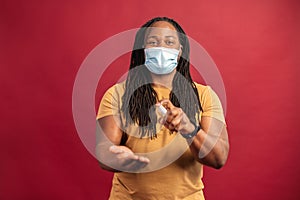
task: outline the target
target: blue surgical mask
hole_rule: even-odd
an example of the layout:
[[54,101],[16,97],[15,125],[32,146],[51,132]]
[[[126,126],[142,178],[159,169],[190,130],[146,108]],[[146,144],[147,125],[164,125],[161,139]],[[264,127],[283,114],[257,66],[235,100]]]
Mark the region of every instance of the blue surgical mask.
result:
[[168,74],[172,72],[177,66],[177,60],[179,52],[179,50],[175,49],[160,47],[154,47],[152,48],[148,48],[144,49],[145,55],[145,65],[149,71],[155,74],[163,75],[164,74]]

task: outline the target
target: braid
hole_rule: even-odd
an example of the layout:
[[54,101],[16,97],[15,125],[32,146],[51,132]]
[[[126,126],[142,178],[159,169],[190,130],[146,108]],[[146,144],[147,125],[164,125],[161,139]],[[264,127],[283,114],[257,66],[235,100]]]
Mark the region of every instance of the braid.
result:
[[[125,85],[125,91],[122,99],[123,103],[121,109],[124,114],[126,128],[130,123],[135,123],[139,125],[141,136],[142,137],[146,135],[151,138],[157,137],[156,132],[156,115],[151,112],[151,107],[157,103],[158,99],[157,94],[151,85],[151,77],[150,73],[144,65],[145,60],[143,47],[146,28],[151,26],[154,23],[158,21],[166,21],[172,24],[180,34],[179,35],[179,40],[183,47],[182,51],[182,55],[180,58],[176,69],[178,73],[175,74],[172,85],[173,85],[172,90],[169,97],[171,102],[177,107],[181,107],[193,123],[196,123],[196,115],[202,108],[199,99],[199,94],[190,74],[190,65],[189,60],[190,48],[188,39],[185,34],[185,33],[178,23],[171,19],[166,17],[158,17],[149,21],[142,26],[136,34],[135,41],[131,57],[130,68]],[[194,92],[189,92],[191,87]]]

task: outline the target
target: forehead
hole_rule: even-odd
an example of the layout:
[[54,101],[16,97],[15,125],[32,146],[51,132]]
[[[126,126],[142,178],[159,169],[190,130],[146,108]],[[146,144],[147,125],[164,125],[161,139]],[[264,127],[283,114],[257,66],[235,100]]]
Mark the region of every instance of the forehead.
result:
[[163,21],[159,21],[154,23],[147,29],[146,33],[145,38],[155,36],[163,37],[168,36],[172,36],[177,38],[177,32],[174,26],[168,22]]

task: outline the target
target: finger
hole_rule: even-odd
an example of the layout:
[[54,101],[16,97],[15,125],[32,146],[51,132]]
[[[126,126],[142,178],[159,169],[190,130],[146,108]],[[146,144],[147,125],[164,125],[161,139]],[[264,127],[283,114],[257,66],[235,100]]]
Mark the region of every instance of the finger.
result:
[[172,120],[170,124],[178,131],[180,126],[184,124],[185,122],[183,120],[183,113],[181,112],[177,114]]
[[132,164],[131,169],[137,170],[141,169],[145,167],[149,164],[150,160],[148,158],[141,156],[139,158],[139,160],[138,160],[133,163]]
[[142,168],[143,168],[148,165],[149,161],[150,160],[144,157],[141,157],[137,160],[130,160],[128,159],[123,161],[122,166],[124,169],[132,171],[138,170]]
[[175,108],[175,107],[169,99],[164,99],[160,101],[160,104],[164,106],[164,107],[168,109],[172,109]]
[[171,131],[171,132],[176,131],[174,126],[170,124],[164,124],[165,127]]
[[134,160],[138,160],[138,156],[130,152],[124,152],[117,155],[118,160],[119,159]]
[[168,111],[166,117],[166,122],[169,122],[167,123],[172,124],[172,122],[180,113],[181,111],[182,110],[175,107],[174,108]]
[[137,166],[137,170],[140,169],[141,169],[147,166],[148,164],[149,163],[139,162]]
[[115,145],[111,146],[110,146],[109,150],[111,153],[120,154],[118,153],[122,153],[125,151],[123,150],[117,146]]
[[161,124],[165,124],[166,120],[166,117],[162,117],[158,119],[158,122]]
[[138,160],[140,161],[140,162],[148,164],[150,161],[148,158],[141,156],[140,155]]
[[131,164],[136,162],[136,159],[134,159],[127,157],[128,158],[123,158],[121,163],[123,167],[127,167],[131,165],[133,165]]

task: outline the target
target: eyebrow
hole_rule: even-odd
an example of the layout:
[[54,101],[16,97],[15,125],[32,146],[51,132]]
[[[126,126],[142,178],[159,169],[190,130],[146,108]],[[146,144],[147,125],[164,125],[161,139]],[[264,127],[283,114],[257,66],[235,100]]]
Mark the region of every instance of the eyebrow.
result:
[[[147,39],[151,38],[155,38],[155,39],[160,37],[154,35],[152,36],[148,36]],[[178,38],[175,36],[163,36],[166,38]]]

